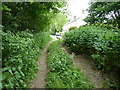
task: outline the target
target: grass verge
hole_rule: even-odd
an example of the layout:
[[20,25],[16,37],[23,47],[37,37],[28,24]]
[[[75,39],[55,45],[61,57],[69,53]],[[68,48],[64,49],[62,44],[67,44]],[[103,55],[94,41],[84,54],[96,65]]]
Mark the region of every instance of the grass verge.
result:
[[48,51],[47,60],[47,64],[49,71],[47,74],[46,79],[46,87],[49,88],[91,88],[94,86],[90,83],[89,83],[87,79],[83,76],[82,72],[78,69],[73,67],[73,62],[71,61],[72,57],[73,56],[68,55],[70,54],[65,53],[65,51],[61,49],[59,45],[61,41],[59,40],[54,42],[49,46]]

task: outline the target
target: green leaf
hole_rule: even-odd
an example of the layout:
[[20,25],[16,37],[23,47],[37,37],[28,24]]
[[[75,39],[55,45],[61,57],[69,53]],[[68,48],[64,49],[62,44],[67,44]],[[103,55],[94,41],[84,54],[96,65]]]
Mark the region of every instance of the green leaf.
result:
[[9,72],[6,72],[2,74],[2,80],[3,80],[10,77],[11,76]]

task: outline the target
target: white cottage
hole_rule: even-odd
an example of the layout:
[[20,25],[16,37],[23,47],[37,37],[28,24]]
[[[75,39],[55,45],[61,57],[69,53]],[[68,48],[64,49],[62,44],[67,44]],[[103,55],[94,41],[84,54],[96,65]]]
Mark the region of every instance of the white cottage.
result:
[[74,20],[71,21],[67,23],[63,26],[63,32],[66,32],[70,27],[74,26],[78,27],[82,25],[85,25],[86,23],[87,22],[83,21],[81,17],[76,18],[74,15]]

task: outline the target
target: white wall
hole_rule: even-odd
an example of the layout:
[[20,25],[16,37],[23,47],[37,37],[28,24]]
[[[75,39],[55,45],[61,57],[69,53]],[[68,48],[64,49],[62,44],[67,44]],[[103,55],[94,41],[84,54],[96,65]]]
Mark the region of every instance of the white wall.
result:
[[78,27],[82,25],[85,25],[87,23],[80,18],[78,19],[74,22],[72,22],[69,24],[63,26],[63,31],[67,31],[70,27],[74,26]]

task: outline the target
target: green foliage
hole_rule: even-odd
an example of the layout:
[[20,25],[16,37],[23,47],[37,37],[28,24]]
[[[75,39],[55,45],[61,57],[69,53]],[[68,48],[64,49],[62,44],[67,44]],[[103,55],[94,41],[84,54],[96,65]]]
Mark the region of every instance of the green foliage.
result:
[[66,52],[62,50],[59,45],[61,41],[56,41],[54,42],[50,45],[48,49],[47,62],[49,70],[49,71],[46,78],[47,85],[45,86],[48,88],[92,88],[93,86],[89,83],[88,82],[79,69],[74,68],[73,66],[73,62],[71,61],[72,57],[69,54],[65,53]]
[[113,24],[115,26],[119,27],[120,29],[120,13],[119,9],[120,5],[120,1],[118,2],[92,2],[90,5],[89,9],[88,10],[89,14],[88,15],[85,19],[86,22],[90,24],[92,24],[98,22],[106,23]]
[[39,56],[41,50],[50,39],[49,34],[44,32],[45,33],[39,33],[36,35],[35,33],[35,35],[29,32],[25,31],[14,33],[13,33],[9,31],[7,32],[2,32],[2,54],[2,69],[3,75],[2,82],[3,88],[23,88],[28,87],[29,84],[34,77],[38,69],[36,62]]
[[62,30],[63,25],[67,23],[68,22],[69,22],[66,16],[64,15],[66,14],[58,13],[56,15],[52,17],[54,19],[51,19],[50,30],[51,30],[51,34],[55,34],[57,32],[61,32]]
[[51,40],[53,39],[49,37],[51,36],[48,36],[51,34],[48,32],[40,32],[35,34],[34,33],[34,37],[37,47],[38,45],[40,49],[43,48],[45,48],[45,45]]
[[69,31],[77,29],[77,27],[75,26],[73,26],[68,29]]
[[61,2],[31,2],[33,3],[25,2],[10,2],[12,3],[7,2],[3,2],[2,5],[3,9],[2,13],[2,17],[3,23],[2,21],[3,26],[5,26],[4,32],[5,31],[9,31],[7,30],[16,31],[14,30],[18,31],[22,31],[28,29],[26,30],[33,31],[34,33],[37,32],[46,30],[48,29],[44,29],[51,23],[52,16],[53,14],[53,16],[60,11],[59,8],[61,8],[65,6],[65,3]]
[[109,80],[105,80],[103,83],[103,88],[109,88],[118,89],[119,90],[120,88],[120,84],[119,84],[114,81]]
[[85,53],[90,54],[95,61],[96,63],[96,67],[97,65],[98,69],[107,70],[120,70],[120,64],[119,66],[120,60],[120,31],[117,29],[112,29],[114,28],[109,29],[105,27],[97,26],[85,25],[87,26],[80,27],[79,29],[74,31],[74,30],[69,32],[65,34],[64,39],[66,45],[71,48],[71,50],[75,52],[76,53]]
[[[2,80],[3,86],[3,88],[26,88],[30,82],[34,77],[38,69],[36,62],[40,53],[41,49],[44,48],[47,43],[51,40],[48,32],[43,32],[46,31],[50,31],[50,27],[49,26],[51,22],[51,20],[55,17],[52,17],[61,11],[59,9],[65,6],[67,4],[64,2],[34,2],[30,1],[32,2],[3,2],[2,5],[2,23],[3,27],[2,38],[3,43],[2,44],[2,59],[3,59],[2,63],[3,70],[2,68],[3,76]],[[1,25],[0,27],[1,29]]]
[[91,24],[91,26],[99,26],[103,28],[112,29],[118,29],[118,27],[113,26],[115,25],[110,24],[100,23],[99,22]]
[[10,9],[5,5],[3,3],[2,10],[11,11],[11,9]]

